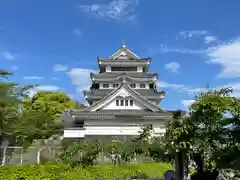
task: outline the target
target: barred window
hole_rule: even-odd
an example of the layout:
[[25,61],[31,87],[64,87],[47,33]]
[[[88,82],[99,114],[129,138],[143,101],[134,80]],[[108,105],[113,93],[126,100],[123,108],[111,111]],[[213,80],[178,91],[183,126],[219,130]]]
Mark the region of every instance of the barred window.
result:
[[133,100],[130,100],[130,106],[133,106]]
[[116,106],[119,106],[119,100],[116,100]]
[[140,84],[140,88],[145,88],[146,87],[145,84]]
[[119,85],[120,84],[113,84],[113,88],[117,88]]
[[124,100],[121,100],[121,106],[124,106]]
[[132,88],[136,88],[136,84],[130,84],[131,89]]
[[109,88],[109,84],[103,84],[103,88]]
[[128,100],[125,100],[125,106],[128,106]]

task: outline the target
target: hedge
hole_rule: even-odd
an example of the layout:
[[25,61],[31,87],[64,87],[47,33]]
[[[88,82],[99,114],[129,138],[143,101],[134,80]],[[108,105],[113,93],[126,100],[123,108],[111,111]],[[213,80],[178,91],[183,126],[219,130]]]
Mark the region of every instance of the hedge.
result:
[[24,177],[27,180],[80,180],[78,179],[85,180],[101,180],[128,179],[127,177],[142,175],[150,177],[162,177],[165,171],[174,168],[170,164],[162,163],[145,163],[143,164],[139,164],[117,165],[98,165],[85,168],[77,167],[73,169],[68,169],[65,165],[57,164],[53,165],[51,164],[47,165],[43,165],[21,166],[23,167],[17,166],[8,166],[0,168],[0,180],[16,180],[16,178]]

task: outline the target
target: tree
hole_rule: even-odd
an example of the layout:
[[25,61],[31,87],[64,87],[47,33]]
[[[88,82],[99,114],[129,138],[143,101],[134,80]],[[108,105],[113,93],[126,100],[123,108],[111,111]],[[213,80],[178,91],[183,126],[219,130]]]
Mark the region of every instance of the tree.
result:
[[15,123],[14,128],[14,136],[15,136],[17,140],[17,144],[22,146],[25,148],[32,144],[33,141],[39,139],[46,139],[50,138],[53,134],[58,134],[61,129],[63,128],[62,123],[58,122],[55,122],[52,118],[50,113],[46,111],[42,110],[40,111],[28,110],[24,110],[18,122]]
[[30,99],[24,102],[24,109],[28,110],[32,110],[38,112],[46,111],[54,120],[59,120],[60,118],[61,113],[65,110],[73,108],[81,108],[84,106],[80,104],[79,104],[74,101],[64,93],[62,92],[47,92],[41,91],[36,94]]
[[[23,102],[23,110],[22,114],[19,119],[14,125],[14,134],[17,139],[17,145],[23,145],[26,149],[34,140],[41,139],[47,139],[54,135],[60,134],[63,128],[63,124],[60,119],[60,115],[64,110],[76,107],[82,107],[80,105],[70,99],[66,94],[58,92],[39,92],[31,98],[27,99]],[[21,91],[15,91],[21,94],[25,95],[25,93]]]
[[[222,156],[230,155],[228,156],[235,154],[232,152],[239,152],[239,133],[239,127],[240,103],[239,99],[232,97],[231,95],[233,91],[229,88],[226,88],[218,90],[210,90],[206,92],[200,92],[196,97],[196,101],[189,108],[189,117],[171,122],[168,123],[167,128],[167,132],[166,136],[167,142],[171,147],[187,153],[188,152],[195,154],[194,158],[198,166],[198,171],[203,171],[203,168],[207,169],[213,166],[220,168],[223,163],[226,167],[230,168],[230,162],[225,162],[219,160],[227,159]],[[203,157],[206,163],[203,163]],[[229,117],[225,117],[227,113]],[[219,152],[226,152],[222,153]]]
[[12,90],[16,84],[8,82],[8,77],[12,75],[12,74],[6,71],[1,70],[0,73],[1,78],[0,81],[0,137],[3,138],[3,136],[8,135],[10,135],[12,131],[12,125],[16,122],[18,118],[17,101],[16,97],[13,95]]

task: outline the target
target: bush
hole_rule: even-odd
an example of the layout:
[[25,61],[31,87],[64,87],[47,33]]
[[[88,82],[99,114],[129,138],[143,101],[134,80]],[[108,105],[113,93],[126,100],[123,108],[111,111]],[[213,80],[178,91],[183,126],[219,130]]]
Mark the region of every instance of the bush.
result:
[[68,169],[67,166],[61,164],[49,165],[37,165],[18,167],[20,166],[8,166],[0,168],[0,180],[16,180],[16,178],[24,177],[27,180],[73,180],[77,179],[86,180],[109,180],[116,179],[123,180],[127,179],[131,177],[162,177],[165,171],[174,168],[170,164],[162,163],[146,163],[142,164],[132,164],[113,166],[115,165],[101,165],[91,166],[84,168],[80,166],[72,169]]

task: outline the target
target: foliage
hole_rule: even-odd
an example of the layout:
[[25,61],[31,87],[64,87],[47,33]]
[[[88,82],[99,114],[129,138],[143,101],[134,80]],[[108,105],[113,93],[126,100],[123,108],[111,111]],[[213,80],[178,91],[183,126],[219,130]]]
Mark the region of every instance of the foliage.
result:
[[16,121],[18,117],[18,113],[17,109],[16,98],[12,96],[11,97],[10,91],[14,86],[14,84],[12,83],[6,82],[6,80],[11,74],[11,73],[4,71],[0,71],[1,78],[0,85],[0,126],[0,136],[10,134],[12,131],[12,126]]
[[[210,168],[209,165],[213,165],[219,168],[227,168],[240,167],[234,159],[239,151],[239,144],[240,140],[239,131],[240,104],[240,100],[231,96],[233,90],[228,88],[217,90],[209,90],[206,92],[199,93],[196,97],[196,101],[189,108],[189,116],[182,119],[177,119],[171,122],[166,125],[167,132],[165,137],[168,150],[172,151],[176,150],[187,153],[191,153],[203,156],[205,160],[205,168]],[[200,165],[200,159],[196,157],[197,164]]]
[[102,148],[101,147],[100,143],[97,141],[89,141],[83,140],[85,141],[69,143],[68,145],[63,152],[59,156],[59,161],[63,162],[73,167],[80,165],[86,166],[93,165],[97,158]]
[[49,92],[41,91],[36,94],[30,99],[24,102],[24,108],[28,110],[32,110],[38,112],[43,112],[43,111],[49,114],[55,120],[59,120],[61,113],[65,110],[67,110],[73,108],[80,108],[83,106],[82,105],[77,103],[74,101],[64,93],[62,92]]
[[39,165],[25,166],[21,167],[17,166],[2,167],[0,173],[0,180],[3,179],[15,180],[16,178],[23,177],[27,180],[39,179],[48,180],[56,179],[57,180],[73,180],[77,179],[88,180],[93,180],[97,179],[101,180],[124,179],[124,180],[134,176],[158,177],[162,177],[166,170],[172,169],[172,166],[170,164],[162,163],[146,163],[144,164],[134,164],[114,166],[115,165],[109,165],[93,166],[85,168],[79,167],[74,168],[70,170],[64,165],[60,164],[48,165]]
[[37,139],[46,139],[50,138],[53,134],[58,134],[59,132],[62,128],[63,127],[61,123],[58,123],[53,120],[48,112],[40,111],[37,112],[32,110],[24,110],[19,120],[14,126],[14,134],[17,139],[17,144],[22,146],[27,147],[32,144],[33,141]]

